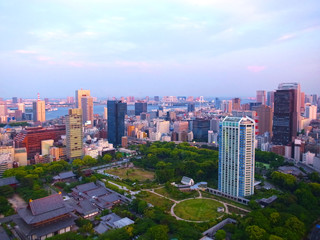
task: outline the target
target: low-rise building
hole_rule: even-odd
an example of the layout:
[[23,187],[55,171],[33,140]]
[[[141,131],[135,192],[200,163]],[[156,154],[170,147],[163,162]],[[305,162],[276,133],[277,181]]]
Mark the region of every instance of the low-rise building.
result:
[[51,195],[50,196],[30,201],[27,207],[23,208],[17,210],[19,217],[13,219],[16,224],[15,230],[26,239],[34,240],[39,239],[45,239],[49,237],[67,232],[72,231],[75,226],[75,222],[74,222],[77,218],[72,212],[74,209],[69,206],[65,203],[61,194],[57,194]]

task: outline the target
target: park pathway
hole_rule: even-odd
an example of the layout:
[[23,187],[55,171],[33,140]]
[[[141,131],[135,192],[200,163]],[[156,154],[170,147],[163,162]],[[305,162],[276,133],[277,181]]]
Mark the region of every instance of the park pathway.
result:
[[[143,190],[154,194],[174,202],[170,210],[170,214],[178,220],[186,221],[189,222],[193,222],[198,223],[205,222],[207,221],[196,221],[183,219],[177,216],[174,211],[175,206],[181,202],[189,200],[195,199],[195,198],[191,198],[180,200],[175,200],[171,198],[165,196],[154,191],[154,189],[145,189]],[[197,190],[197,191],[199,195],[196,199],[207,199],[219,202],[219,203],[223,204],[223,205],[225,209],[225,213],[229,214],[230,213],[228,207],[229,206],[240,210],[248,213],[250,212],[249,210],[221,201],[220,200],[211,198],[203,197],[201,191]],[[220,218],[222,217],[221,215]]]

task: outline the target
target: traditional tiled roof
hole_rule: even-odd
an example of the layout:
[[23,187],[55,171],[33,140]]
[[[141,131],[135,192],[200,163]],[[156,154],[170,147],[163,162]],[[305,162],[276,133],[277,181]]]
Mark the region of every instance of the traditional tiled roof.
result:
[[123,218],[115,222],[114,221],[114,226],[117,228],[121,228],[129,225],[134,224],[134,221],[126,217],[124,218]]
[[30,200],[29,205],[27,208],[18,209],[17,211],[20,217],[28,224],[32,224],[47,220],[56,217],[69,213],[74,209],[72,208],[71,208],[64,203],[63,199],[61,194],[56,194],[46,197],[34,200]]
[[111,193],[109,192],[104,188],[100,187],[99,188],[91,190],[86,192],[86,194],[90,197],[96,196],[97,197],[102,196],[106,194],[107,194]]
[[98,188],[98,186],[96,186],[96,184],[92,182],[91,182],[89,183],[88,183],[76,186],[74,189],[71,189],[79,192],[85,192]]
[[4,178],[0,178],[0,187],[3,186],[14,184],[17,184],[18,182],[16,178],[14,177],[16,176],[11,176],[13,177]]
[[69,172],[63,172],[59,174],[58,175],[53,177],[53,178],[57,180],[61,180],[75,177],[75,174],[71,171],[67,171]]

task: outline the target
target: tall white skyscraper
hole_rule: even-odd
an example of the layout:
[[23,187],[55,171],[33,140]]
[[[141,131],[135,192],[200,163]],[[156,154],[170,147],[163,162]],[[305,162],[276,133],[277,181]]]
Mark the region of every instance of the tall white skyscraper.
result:
[[255,131],[255,121],[248,117],[226,117],[220,124],[219,151],[218,187],[221,192],[237,197],[242,197],[252,195],[254,192],[254,177],[255,155],[254,149]]
[[34,122],[44,122],[45,120],[46,113],[45,110],[45,101],[38,100],[35,102],[33,102],[33,118]]

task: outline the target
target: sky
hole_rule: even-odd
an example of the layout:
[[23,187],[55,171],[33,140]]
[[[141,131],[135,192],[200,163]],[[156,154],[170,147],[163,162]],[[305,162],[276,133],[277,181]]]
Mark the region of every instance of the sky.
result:
[[299,0],[236,0],[62,0],[0,0],[0,97],[9,98],[14,96],[26,98],[35,97],[39,91],[41,98],[47,98],[73,96],[76,89],[91,89],[91,95],[96,97],[173,95],[188,96],[221,96],[238,97],[255,96],[256,90],[275,90],[280,82],[300,82],[302,90],[309,94],[320,94],[320,0],[303,1]]

